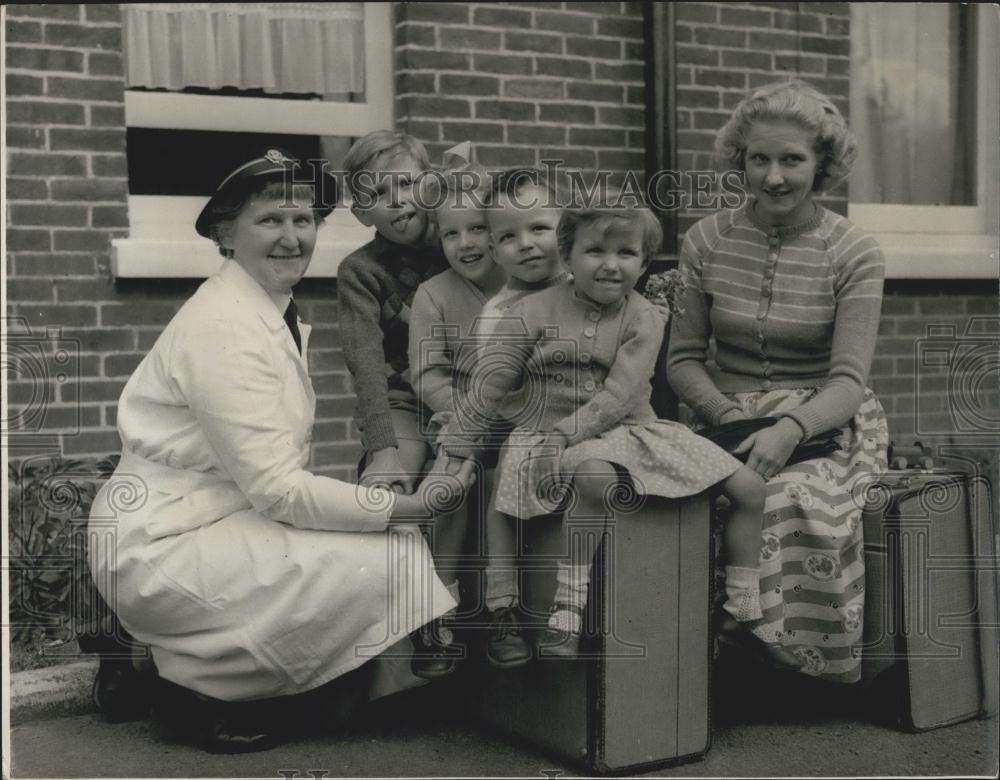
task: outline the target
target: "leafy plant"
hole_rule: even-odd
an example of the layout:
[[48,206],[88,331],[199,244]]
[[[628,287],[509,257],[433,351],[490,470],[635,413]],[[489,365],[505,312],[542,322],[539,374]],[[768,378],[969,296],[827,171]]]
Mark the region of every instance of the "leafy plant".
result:
[[10,619],[12,640],[24,642],[40,639],[51,644],[64,643],[74,638],[84,624],[108,610],[93,585],[87,563],[87,523],[91,505],[101,481],[111,476],[119,457],[115,455],[96,462],[48,456],[11,462],[8,469]]

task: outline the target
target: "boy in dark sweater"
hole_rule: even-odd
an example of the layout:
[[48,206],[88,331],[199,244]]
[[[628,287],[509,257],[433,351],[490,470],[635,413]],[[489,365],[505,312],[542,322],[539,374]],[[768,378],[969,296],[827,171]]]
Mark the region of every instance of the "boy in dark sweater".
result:
[[424,145],[407,134],[381,130],[362,137],[352,147],[343,162],[353,200],[351,211],[362,224],[376,228],[375,239],[346,257],[338,269],[339,323],[344,354],[357,396],[356,418],[365,452],[360,482],[366,485],[380,485],[405,494],[412,493],[431,451],[422,434],[427,413],[411,388],[408,355],[409,309],[418,285],[447,268],[431,221],[416,201],[414,180],[431,166]]

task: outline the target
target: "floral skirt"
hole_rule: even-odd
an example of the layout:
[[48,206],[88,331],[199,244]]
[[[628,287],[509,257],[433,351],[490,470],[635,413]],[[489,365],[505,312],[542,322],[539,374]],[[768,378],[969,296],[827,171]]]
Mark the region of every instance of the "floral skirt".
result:
[[656,421],[650,423],[620,425],[596,437],[566,448],[559,457],[558,448],[543,444],[545,434],[518,428],[511,433],[504,447],[497,470],[496,510],[523,519],[555,513],[564,509],[568,500],[572,474],[581,463],[590,460],[604,461],[628,472],[631,482],[623,496],[620,485],[616,485],[607,498],[610,507],[630,505],[636,496],[650,495],[677,498],[696,494],[725,479],[740,467],[740,462],[713,443],[678,422]]
[[[831,455],[787,466],[768,482],[762,535],[760,587],[763,618],[755,624],[769,641],[783,645],[800,659],[805,673],[836,682],[856,682],[860,677],[861,650],[865,588],[862,516],[865,488],[887,469],[888,430],[884,410],[869,388],[856,415],[840,430],[841,449]],[[771,416],[800,406],[816,394],[816,388],[734,394],[730,396],[751,417]],[[721,566],[716,573],[717,583],[722,577]]]

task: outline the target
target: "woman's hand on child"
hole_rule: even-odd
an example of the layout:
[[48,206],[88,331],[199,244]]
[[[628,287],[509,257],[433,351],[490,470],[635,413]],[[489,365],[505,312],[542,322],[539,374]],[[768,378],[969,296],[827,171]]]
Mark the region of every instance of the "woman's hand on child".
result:
[[751,434],[735,448],[734,454],[750,453],[746,462],[748,467],[767,480],[776,475],[784,466],[803,436],[802,428],[792,418],[782,418],[774,425]]
[[381,487],[402,495],[409,495],[414,492],[416,483],[417,475],[406,473],[402,467],[396,447],[386,447],[374,453],[360,480],[360,484],[369,487]]
[[456,509],[475,480],[475,461],[471,459],[461,460],[451,458],[443,452],[435,461],[432,467],[417,489],[417,493],[424,505],[433,514],[447,513]]

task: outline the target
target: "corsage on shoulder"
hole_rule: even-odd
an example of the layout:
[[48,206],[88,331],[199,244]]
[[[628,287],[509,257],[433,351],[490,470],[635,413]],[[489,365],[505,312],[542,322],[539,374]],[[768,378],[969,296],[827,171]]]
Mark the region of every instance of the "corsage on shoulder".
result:
[[683,315],[682,299],[686,287],[686,283],[683,273],[678,269],[672,269],[661,273],[649,275],[643,293],[646,298],[660,309],[668,318]]

